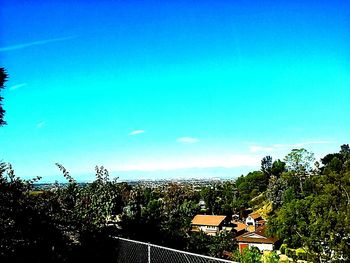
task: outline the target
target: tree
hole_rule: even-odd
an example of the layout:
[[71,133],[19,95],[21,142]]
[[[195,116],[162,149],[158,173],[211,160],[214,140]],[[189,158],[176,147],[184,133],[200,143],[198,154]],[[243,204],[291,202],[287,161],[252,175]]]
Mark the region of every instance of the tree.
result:
[[269,178],[271,176],[272,170],[272,157],[270,156],[265,156],[261,161],[261,171]]
[[275,161],[274,161],[272,165],[271,171],[272,175],[277,176],[275,177],[280,177],[282,173],[286,171],[286,163],[282,161],[279,159]]
[[187,250],[191,251],[191,252],[209,256],[222,258],[225,257],[225,252],[232,252],[236,247],[236,243],[232,233],[224,231],[215,236],[208,235],[201,231],[197,233],[195,232],[190,234],[187,243]]
[[280,258],[279,254],[278,256],[276,252],[272,252],[268,254],[263,257],[263,262],[270,263],[278,263]]
[[236,243],[232,233],[230,232],[224,231],[215,236],[211,237],[212,241],[210,245],[209,246],[209,255],[214,257],[218,257],[222,258],[224,256],[224,252],[229,252],[233,251],[236,247]]
[[195,232],[190,234],[188,239],[187,242],[187,250],[197,254],[208,255],[209,249],[208,247],[210,246],[212,237],[208,235],[201,231],[202,232],[195,233]]
[[303,149],[293,149],[285,158],[285,160],[288,171],[292,172],[294,176],[298,178],[301,192],[303,191],[303,183],[306,178],[307,177],[311,175],[313,171],[313,162],[315,161],[314,154],[310,152],[309,153],[306,149],[302,148]]
[[341,145],[341,148],[340,153],[343,158],[343,160],[349,159],[350,155],[350,148],[349,144],[345,144]]
[[283,178],[278,178],[275,176],[271,176],[266,194],[268,200],[272,202],[274,208],[276,208],[282,206],[283,202],[283,196],[284,192],[288,189],[288,185],[287,181]]
[[163,197],[163,209],[164,219],[161,226],[163,235],[168,237],[164,245],[179,249],[183,249],[186,244],[186,240],[187,234],[190,228],[190,224],[192,219],[200,210],[199,205],[199,195],[193,190],[191,186],[185,186],[180,184],[174,183],[170,183],[166,185]]
[[[7,78],[7,74],[4,68],[0,68],[0,93],[2,88],[3,90],[4,88],[4,83],[6,82]],[[5,111],[2,106],[3,97],[0,94],[0,126],[2,126],[6,124],[5,120],[4,122],[4,117]]]
[[[295,191],[296,184],[293,181],[295,171],[290,168],[289,172],[284,173],[280,179],[286,178],[288,187],[282,195],[282,205],[276,209],[269,219],[268,225],[270,233],[279,237],[290,247],[295,248],[304,248],[310,256],[315,255],[320,262],[328,262],[334,260],[342,259],[346,261],[350,259],[350,181],[350,171],[347,167],[348,157],[340,158],[339,154],[328,154],[321,160],[324,165],[323,169],[318,170],[314,176],[307,178],[304,182],[304,194],[298,197]],[[346,146],[341,149],[342,156],[346,151]],[[277,182],[272,182],[274,186]],[[274,187],[277,189],[282,187]]]
[[72,244],[70,239],[63,233],[50,215],[48,202],[40,197],[32,194],[33,184],[37,179],[33,180],[22,180],[16,177],[11,165],[0,164],[0,255],[0,262],[59,262],[66,259],[69,252],[69,248]]
[[238,261],[241,263],[261,263],[262,257],[258,248],[256,247],[251,247],[243,249],[242,253],[241,253],[238,251],[235,252],[233,256],[233,260]]

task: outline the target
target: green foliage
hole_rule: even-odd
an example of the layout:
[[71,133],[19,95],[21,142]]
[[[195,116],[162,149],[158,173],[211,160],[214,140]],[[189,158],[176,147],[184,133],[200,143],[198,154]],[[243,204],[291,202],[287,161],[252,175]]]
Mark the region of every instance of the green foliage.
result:
[[233,260],[242,263],[261,263],[262,257],[258,248],[254,247],[249,247],[251,248],[247,248],[243,249],[242,253],[239,253],[239,251],[236,251],[233,256]]
[[201,199],[205,202],[207,208],[205,212],[208,214],[222,214],[230,216],[237,210],[237,202],[240,197],[236,188],[235,183],[231,182],[223,182],[225,183],[216,184],[209,186],[203,187],[200,191],[200,195]]
[[288,189],[288,184],[286,180],[282,178],[279,178],[275,176],[271,176],[271,179],[270,177],[268,188],[266,192],[267,199],[272,203],[274,207],[280,207],[283,203],[283,196],[284,192]]
[[[268,223],[270,233],[279,236],[290,247],[295,248],[306,247],[309,254],[313,255],[325,261],[332,259],[343,258],[350,258],[349,242],[350,240],[350,200],[349,196],[350,190],[350,174],[347,165],[349,161],[348,147],[343,146],[339,154],[331,154],[322,159],[322,163],[325,164],[318,172],[303,180],[303,191],[301,195],[296,192],[296,186],[291,179],[294,178],[295,171],[308,170],[304,161],[310,159],[299,157],[295,159],[295,168],[290,178],[286,172],[282,177],[290,182],[291,187],[282,191],[282,202],[276,207]],[[273,187],[275,184],[270,183],[268,192],[276,193]],[[303,254],[300,256],[304,259],[309,256]],[[302,168],[296,164],[304,163]],[[305,155],[305,150],[301,152]]]
[[268,254],[263,256],[263,262],[266,263],[278,263],[280,258],[279,254],[278,256],[276,252],[272,252]]
[[[4,68],[0,68],[0,93],[3,88],[4,90],[4,83],[6,82],[7,78],[7,74]],[[3,98],[0,94],[0,127],[6,124],[6,121],[5,123],[4,119],[5,109],[4,111],[2,104]]]
[[271,156],[268,156],[264,157],[261,161],[261,171],[268,177],[270,177],[272,173],[272,168],[273,164],[272,162],[272,158]]
[[302,260],[307,260],[307,254],[305,250],[301,248],[297,248],[299,249],[295,249],[297,250],[295,251],[297,259]]
[[300,188],[299,190],[303,193],[303,184],[306,178],[312,174],[313,174],[314,170],[313,169],[313,164],[315,160],[314,155],[313,153],[309,152],[305,149],[301,148],[303,149],[293,149],[285,158],[287,169],[290,173],[292,175],[296,178],[298,179]]
[[274,161],[272,165],[271,172],[271,174],[277,177],[280,177],[282,173],[286,171],[286,163],[278,159],[279,160]]
[[201,232],[191,234],[188,240],[187,248],[186,249],[191,252],[204,255],[208,254],[209,250],[209,246],[211,245],[212,241],[212,237],[208,235],[201,231]]
[[215,236],[210,236],[202,232],[193,233],[189,236],[188,243],[186,250],[196,253],[215,257],[219,257],[219,258],[224,256],[224,252],[231,252],[236,248],[236,244],[233,238],[232,233],[226,232],[222,232]]
[[[350,151],[348,145],[342,145],[340,152],[328,155],[322,159],[323,166],[313,170],[311,163],[312,155],[305,150],[294,150],[285,159],[286,163],[279,160],[272,163],[272,158],[265,158],[262,170],[253,172],[239,178],[234,182],[217,183],[196,189],[191,185],[172,183],[152,188],[143,186],[132,186],[109,179],[108,171],[103,167],[96,166],[96,178],[94,182],[83,185],[77,183],[64,166],[56,164],[68,182],[66,186],[55,184],[51,190],[34,191],[33,184],[37,179],[25,181],[16,177],[10,165],[0,163],[0,241],[0,261],[24,261],[23,254],[30,260],[37,256],[43,262],[69,262],[99,260],[108,261],[114,257],[114,240],[109,236],[116,235],[213,256],[224,257],[223,251],[234,251],[236,247],[232,234],[225,231],[214,237],[199,233],[191,233],[190,226],[192,218],[200,212],[199,200],[204,200],[208,213],[230,215],[237,213],[241,213],[250,206],[258,206],[265,203],[273,202],[273,210],[269,215],[268,232],[279,237],[286,244],[281,247],[290,257],[313,261],[319,260],[350,259]],[[248,249],[242,254],[234,253],[235,259],[244,262],[261,262],[261,254],[255,249]],[[278,256],[273,253],[264,261],[277,262]]]
[[315,162],[314,154],[302,148],[303,149],[294,149],[285,157],[285,161],[287,166],[287,169],[294,172],[299,175],[310,173],[312,172],[312,167],[314,160]]
[[112,228],[107,225],[107,219],[113,212],[115,207],[118,203],[115,197],[119,194],[116,183],[109,181],[107,171],[102,167],[96,169],[96,180],[91,184],[84,186],[78,185],[63,166],[58,165],[70,183],[65,188],[55,184],[51,191],[42,191],[35,195],[33,189],[33,185],[39,178],[31,180],[22,180],[16,177],[11,166],[1,163],[0,168],[0,232],[0,262],[75,262],[79,259],[87,261],[102,259],[109,260],[113,257],[115,242],[109,235],[117,234],[116,228]]
[[31,262],[45,260],[52,262],[58,262],[69,253],[69,248],[70,240],[60,230],[58,226],[48,213],[49,208],[47,203],[37,196],[29,195],[32,190],[32,184],[38,179],[30,180],[22,180],[16,176],[11,166],[1,163],[0,176],[0,262]]
[[222,232],[217,235],[212,237],[212,241],[210,245],[209,246],[209,255],[215,257],[223,257],[223,252],[226,251],[233,251],[236,247],[236,242],[235,242],[233,234],[229,232]]
[[287,246],[286,244],[282,244],[280,247],[280,252],[283,254],[285,254]]
[[237,193],[237,197],[236,201],[234,205],[242,211],[243,210],[248,207],[249,207],[249,204],[250,200],[258,196],[265,191],[266,191],[268,184],[268,179],[269,181],[268,175],[260,171],[249,172],[246,176],[242,177],[244,176],[239,177],[236,181]]
[[294,260],[296,260],[296,254],[295,249],[287,248],[286,247],[286,251],[285,251],[287,256],[293,259]]

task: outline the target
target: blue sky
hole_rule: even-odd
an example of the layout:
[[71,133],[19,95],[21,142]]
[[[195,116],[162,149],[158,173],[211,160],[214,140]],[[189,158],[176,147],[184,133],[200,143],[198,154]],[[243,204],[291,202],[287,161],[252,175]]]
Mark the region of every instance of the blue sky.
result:
[[63,180],[54,163],[59,162],[66,166],[78,180],[92,180],[94,165],[103,165],[113,174],[125,178],[148,178],[234,176],[259,168],[261,158],[267,154],[280,159],[292,149],[303,147],[314,152],[319,157],[326,153],[338,151],[340,144],[349,143],[350,89],[350,6],[346,1],[270,1],[32,1],[4,0],[2,4],[0,20],[0,64],[7,69],[10,77],[4,92],[7,126],[0,128],[0,159],[13,164],[18,176],[28,178],[39,175],[46,181]]

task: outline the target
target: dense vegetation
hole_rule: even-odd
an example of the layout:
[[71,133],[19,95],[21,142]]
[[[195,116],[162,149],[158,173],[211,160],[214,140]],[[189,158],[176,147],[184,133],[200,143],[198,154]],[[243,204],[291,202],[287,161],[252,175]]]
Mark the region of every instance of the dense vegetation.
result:
[[279,175],[274,175],[270,180],[267,195],[269,199],[273,204],[274,210],[269,221],[270,232],[275,234],[284,240],[287,245],[293,248],[301,248],[305,249],[307,253],[315,255],[313,260],[326,261],[331,261],[331,259],[349,259],[350,253],[350,167],[350,152],[349,145],[342,145],[339,153],[328,154],[321,159],[322,167],[316,162],[316,167],[312,168],[310,161],[312,160],[312,155],[304,150],[294,150],[286,157],[287,165],[287,171]]
[[[78,258],[92,259],[113,258],[115,252],[113,235],[125,237],[213,256],[223,256],[223,251],[234,251],[236,247],[232,234],[228,233],[212,237],[202,234],[190,234],[190,220],[198,213],[222,214],[226,215],[241,214],[249,207],[261,208],[265,204],[272,203],[272,208],[267,213],[270,233],[279,236],[289,248],[300,249],[311,261],[329,261],[333,259],[349,258],[350,172],[350,152],[349,145],[342,145],[339,153],[327,154],[321,161],[322,165],[313,165],[313,155],[304,149],[293,150],[283,161],[272,161],[271,157],[265,157],[262,161],[262,169],[241,177],[234,181],[219,182],[200,187],[189,184],[168,183],[154,188],[138,185],[133,186],[110,179],[107,170],[102,167],[96,167],[96,179],[92,184],[79,185],[62,165],[56,164],[69,183],[65,186],[54,184],[49,191],[34,191],[33,186],[37,179],[29,181],[17,178],[11,165],[2,163],[0,167],[0,253],[1,261],[25,258],[48,260],[52,262],[73,261]],[[204,200],[207,206],[204,210],[199,206],[200,200]]]

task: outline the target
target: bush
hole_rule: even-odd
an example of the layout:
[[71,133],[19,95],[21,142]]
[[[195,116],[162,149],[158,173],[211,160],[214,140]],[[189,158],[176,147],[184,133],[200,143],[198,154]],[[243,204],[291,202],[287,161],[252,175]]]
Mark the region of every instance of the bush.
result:
[[319,260],[316,255],[308,253],[306,255],[306,260],[309,262],[317,262]]
[[254,263],[261,262],[262,258],[262,256],[260,253],[259,249],[255,247],[251,247],[249,248],[245,248],[241,253],[238,251],[234,252],[232,260],[233,259],[234,261],[238,261],[242,263]]
[[281,254],[285,254],[286,253],[287,245],[286,244],[282,244],[280,248],[280,250]]
[[307,255],[305,250],[301,248],[297,248],[295,252],[296,252],[297,259],[302,260],[307,260]]
[[296,258],[296,254],[294,249],[288,248],[285,249],[285,254],[289,257],[294,258],[292,259]]
[[274,251],[270,253],[265,255],[264,258],[264,262],[269,263],[278,263],[280,258],[280,256],[276,254],[276,252]]

